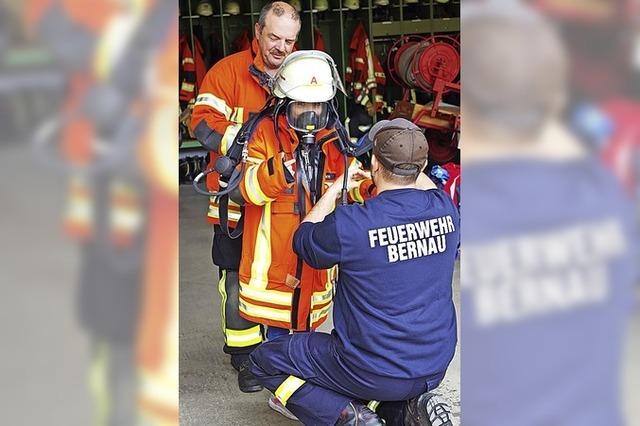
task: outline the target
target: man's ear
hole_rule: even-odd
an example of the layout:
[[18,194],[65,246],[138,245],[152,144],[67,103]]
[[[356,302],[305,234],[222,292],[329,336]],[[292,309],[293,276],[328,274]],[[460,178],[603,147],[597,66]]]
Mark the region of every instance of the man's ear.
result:
[[380,166],[378,161],[374,154],[372,154],[371,159],[371,172],[378,171],[378,170]]
[[259,22],[256,22],[254,26],[254,38],[258,38],[261,31]]

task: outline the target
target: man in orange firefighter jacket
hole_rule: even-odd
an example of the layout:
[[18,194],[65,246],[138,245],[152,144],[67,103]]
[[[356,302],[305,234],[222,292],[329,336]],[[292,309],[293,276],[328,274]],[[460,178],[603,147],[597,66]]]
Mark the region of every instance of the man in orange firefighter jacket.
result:
[[[255,27],[255,36],[250,49],[229,56],[216,63],[206,75],[195,103],[191,124],[195,136],[210,153],[210,168],[219,155],[224,155],[244,122],[262,109],[269,95],[272,78],[283,61],[292,51],[300,29],[300,17],[293,7],[283,2],[273,2],[264,6]],[[248,355],[262,340],[261,325],[238,316],[238,273],[241,250],[241,239],[232,239],[221,229],[218,203],[212,196],[209,203],[208,219],[214,226],[212,250],[212,259],[219,269],[219,285],[223,306],[225,344],[223,351],[231,355],[231,363],[238,372],[238,381],[240,389],[245,392],[253,392],[263,390],[248,369]],[[229,227],[234,228],[240,218],[240,206],[230,201],[228,211]],[[207,176],[208,191],[219,191],[219,174],[212,173]]]
[[[234,197],[245,201],[243,247],[240,269],[240,314],[245,318],[268,326],[267,337],[270,341],[292,331],[307,331],[315,329],[325,320],[329,312],[336,270],[316,270],[304,263],[292,250],[292,237],[301,220],[325,191],[345,170],[345,158],[336,144],[339,137],[334,127],[338,119],[333,100],[337,90],[343,90],[334,62],[326,53],[318,51],[297,51],[288,56],[275,78],[273,93],[277,100],[273,114],[267,116],[259,122],[249,143],[243,178]],[[354,200],[363,200],[372,188],[371,180],[364,180],[350,195]]]

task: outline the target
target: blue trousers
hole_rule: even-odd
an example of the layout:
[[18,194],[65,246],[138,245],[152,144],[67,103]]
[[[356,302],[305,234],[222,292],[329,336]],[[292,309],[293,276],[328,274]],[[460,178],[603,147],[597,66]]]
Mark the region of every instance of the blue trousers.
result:
[[262,344],[249,356],[252,362],[251,371],[266,389],[270,390],[306,425],[334,425],[343,409],[353,400],[370,401],[401,401],[411,399],[427,390],[427,379],[432,384],[434,378],[399,379],[379,376],[345,364],[336,352],[337,338],[329,334],[318,332],[290,334]]

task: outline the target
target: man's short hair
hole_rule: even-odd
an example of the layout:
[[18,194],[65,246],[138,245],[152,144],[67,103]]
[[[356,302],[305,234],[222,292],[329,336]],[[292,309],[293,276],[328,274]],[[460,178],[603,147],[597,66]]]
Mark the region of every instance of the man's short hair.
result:
[[292,20],[300,22],[300,16],[298,12],[292,6],[285,2],[280,1],[268,2],[270,3],[265,4],[261,10],[258,20],[258,22],[260,29],[264,28],[266,21],[266,17],[271,10],[277,16],[282,16],[287,12]]
[[392,120],[382,120],[374,125],[369,132],[369,137],[373,142],[373,153],[383,169],[382,175],[385,179],[398,184],[409,184],[415,181],[425,164],[428,156],[428,145],[422,130],[412,122],[402,118],[397,118]]

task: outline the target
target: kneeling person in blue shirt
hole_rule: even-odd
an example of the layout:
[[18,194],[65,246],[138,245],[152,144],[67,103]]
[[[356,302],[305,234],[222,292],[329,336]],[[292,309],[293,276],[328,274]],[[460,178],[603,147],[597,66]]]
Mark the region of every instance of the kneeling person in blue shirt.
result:
[[[333,315],[335,328],[331,334],[317,332],[288,335],[263,344],[251,354],[252,371],[263,386],[272,391],[282,404],[307,425],[381,425],[380,416],[389,424],[433,424],[442,425],[451,424],[447,414],[431,399],[430,393],[441,381],[454,354],[456,342],[456,319],[452,296],[452,280],[459,235],[459,215],[452,201],[421,173],[427,159],[428,146],[422,131],[406,119],[383,120],[372,127],[369,137],[374,142],[371,171],[378,195],[361,205],[338,206],[331,214],[341,190],[341,179],[337,179],[301,224],[294,237],[294,251],[315,269],[340,265]],[[380,417],[364,405],[364,401],[406,401],[402,403],[382,403],[378,409]],[[356,187],[355,179],[350,177],[350,187]]]

